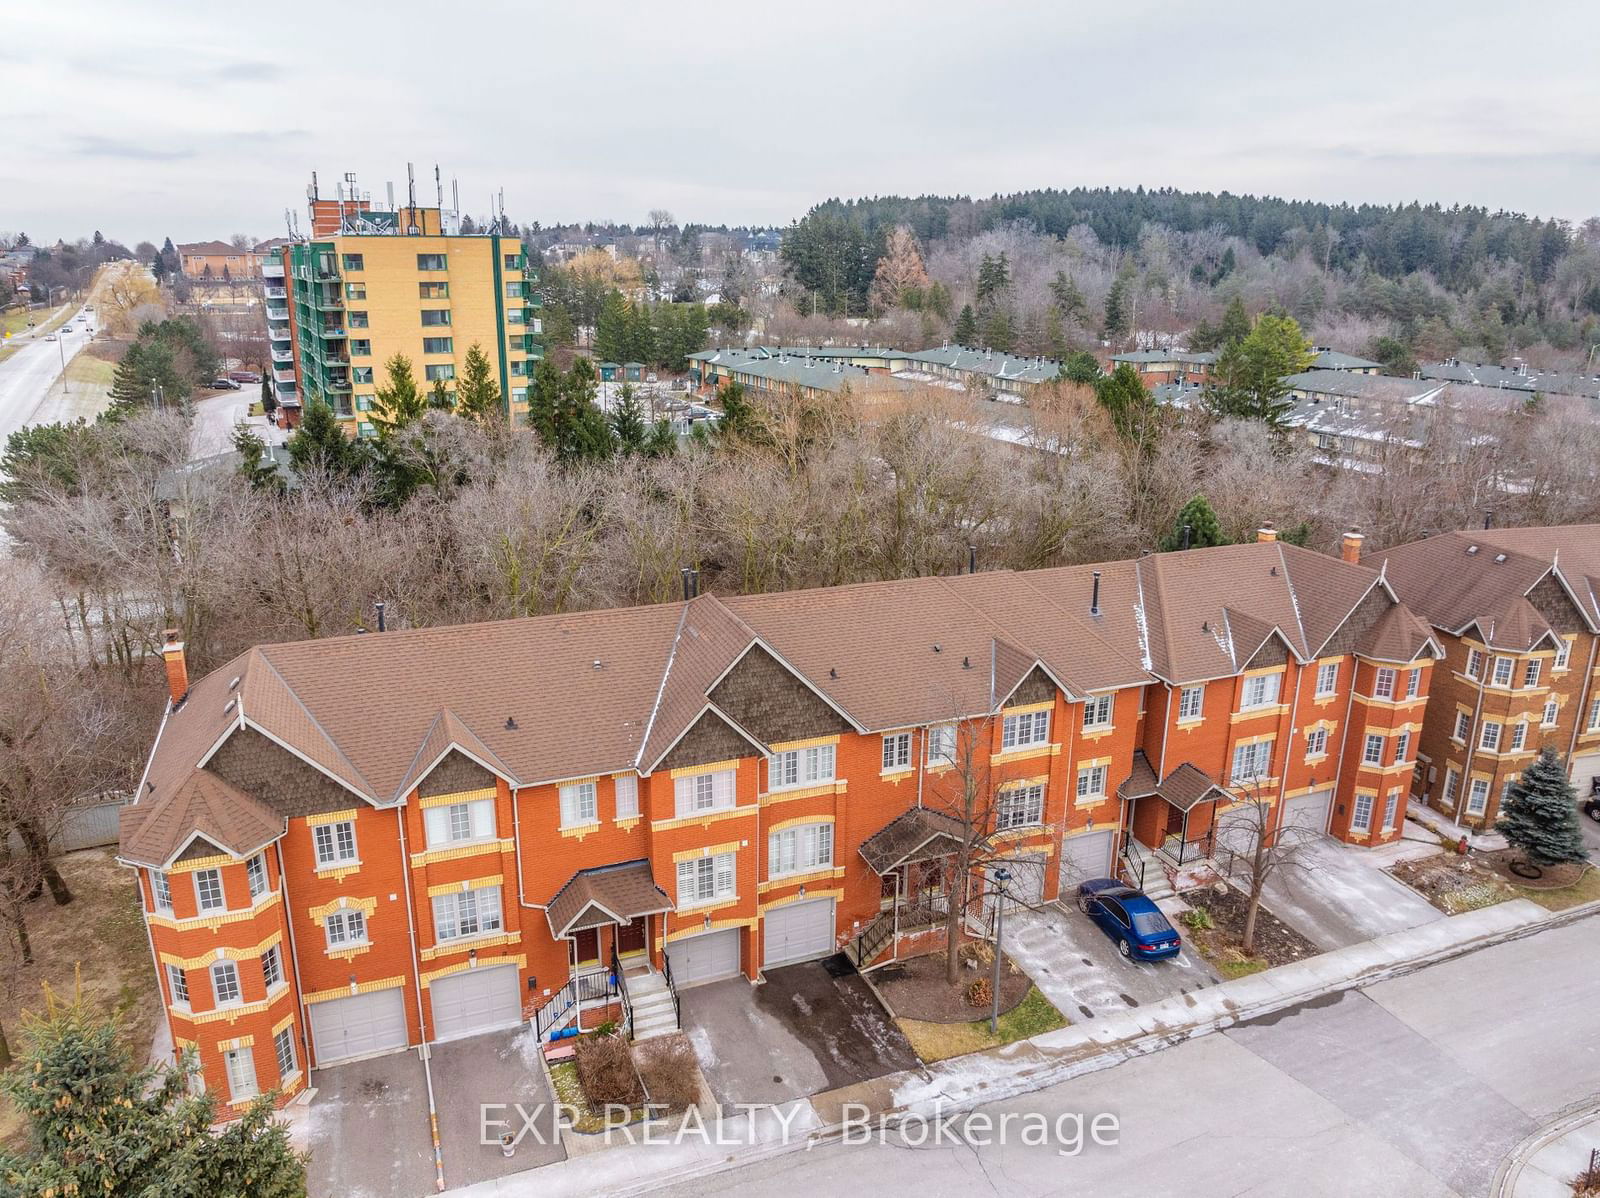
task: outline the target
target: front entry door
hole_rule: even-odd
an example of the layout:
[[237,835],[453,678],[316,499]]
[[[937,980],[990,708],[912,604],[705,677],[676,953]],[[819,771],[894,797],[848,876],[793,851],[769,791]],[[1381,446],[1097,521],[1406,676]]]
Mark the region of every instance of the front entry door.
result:
[[617,926],[616,935],[617,950],[619,957],[644,952],[646,947],[645,917],[638,917],[629,923]]

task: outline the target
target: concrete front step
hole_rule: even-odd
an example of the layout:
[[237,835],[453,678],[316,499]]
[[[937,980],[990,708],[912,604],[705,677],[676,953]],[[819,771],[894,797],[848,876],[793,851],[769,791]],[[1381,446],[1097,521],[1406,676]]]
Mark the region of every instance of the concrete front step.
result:
[[636,1012],[633,1027],[633,1040],[638,1041],[674,1033],[680,1030],[675,1016],[669,1012],[665,1014],[654,1014],[647,1018],[640,1018]]

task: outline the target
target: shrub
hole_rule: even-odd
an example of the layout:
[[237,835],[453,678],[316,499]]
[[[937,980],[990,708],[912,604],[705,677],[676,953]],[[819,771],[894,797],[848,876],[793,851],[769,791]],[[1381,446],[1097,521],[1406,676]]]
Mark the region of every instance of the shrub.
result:
[[616,1035],[596,1035],[579,1039],[575,1047],[575,1063],[580,1083],[590,1106],[601,1107],[607,1104],[637,1105],[643,1098],[627,1041]]
[[699,1102],[700,1096],[697,1061],[690,1043],[679,1035],[651,1040],[635,1047],[635,1062],[651,1102],[665,1105],[673,1110],[682,1110]]
[[993,1000],[993,991],[991,981],[988,977],[981,977],[969,984],[966,994],[966,1000],[970,1006],[979,1008],[991,1005]]
[[1181,917],[1183,921],[1189,928],[1197,930],[1210,930],[1214,928],[1214,922],[1206,909],[1197,907],[1185,912]]

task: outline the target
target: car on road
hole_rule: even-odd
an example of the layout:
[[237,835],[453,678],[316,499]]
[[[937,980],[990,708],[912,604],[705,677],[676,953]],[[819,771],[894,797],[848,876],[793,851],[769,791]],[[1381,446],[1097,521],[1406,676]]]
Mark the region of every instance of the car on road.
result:
[[237,390],[241,389],[241,384],[228,377],[221,377],[211,380],[209,388],[220,390]]
[[58,340],[58,338],[54,333],[45,335],[44,340],[50,342],[54,342]]
[[1161,960],[1176,956],[1181,951],[1181,937],[1154,902],[1141,892],[1111,877],[1084,881],[1079,887],[1078,907],[1115,942],[1121,955],[1127,958],[1145,961]]
[[1596,780],[1596,788],[1589,798],[1583,803],[1583,812],[1591,819],[1600,824],[1600,780]]
[[235,384],[260,384],[262,377],[259,372],[244,370],[230,371],[228,376]]

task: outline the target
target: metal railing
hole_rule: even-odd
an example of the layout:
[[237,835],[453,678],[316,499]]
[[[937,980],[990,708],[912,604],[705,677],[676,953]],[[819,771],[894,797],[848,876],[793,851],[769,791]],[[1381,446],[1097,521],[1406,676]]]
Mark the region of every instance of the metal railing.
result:
[[626,976],[621,966],[613,943],[610,955],[611,976],[616,997],[620,1000],[622,1011],[620,1027],[623,1034],[631,1038],[633,1023],[632,1005],[627,989]]
[[1129,885],[1138,890],[1143,890],[1144,884],[1146,861],[1143,857],[1131,852],[1126,838],[1119,854],[1122,861],[1125,878]]
[[669,956],[663,948],[662,957],[663,968],[662,972],[665,983],[673,1001],[676,1027],[682,1028],[681,1005],[678,991],[673,979]]
[[552,1031],[565,1024],[568,1014],[575,1014],[578,1005],[577,990],[574,981],[570,981],[562,987],[542,1006],[535,1012],[534,1021],[537,1038],[542,1040]]
[[895,935],[895,922],[893,911],[881,913],[860,932],[849,945],[847,952],[858,970],[864,969],[867,962],[873,959]]

